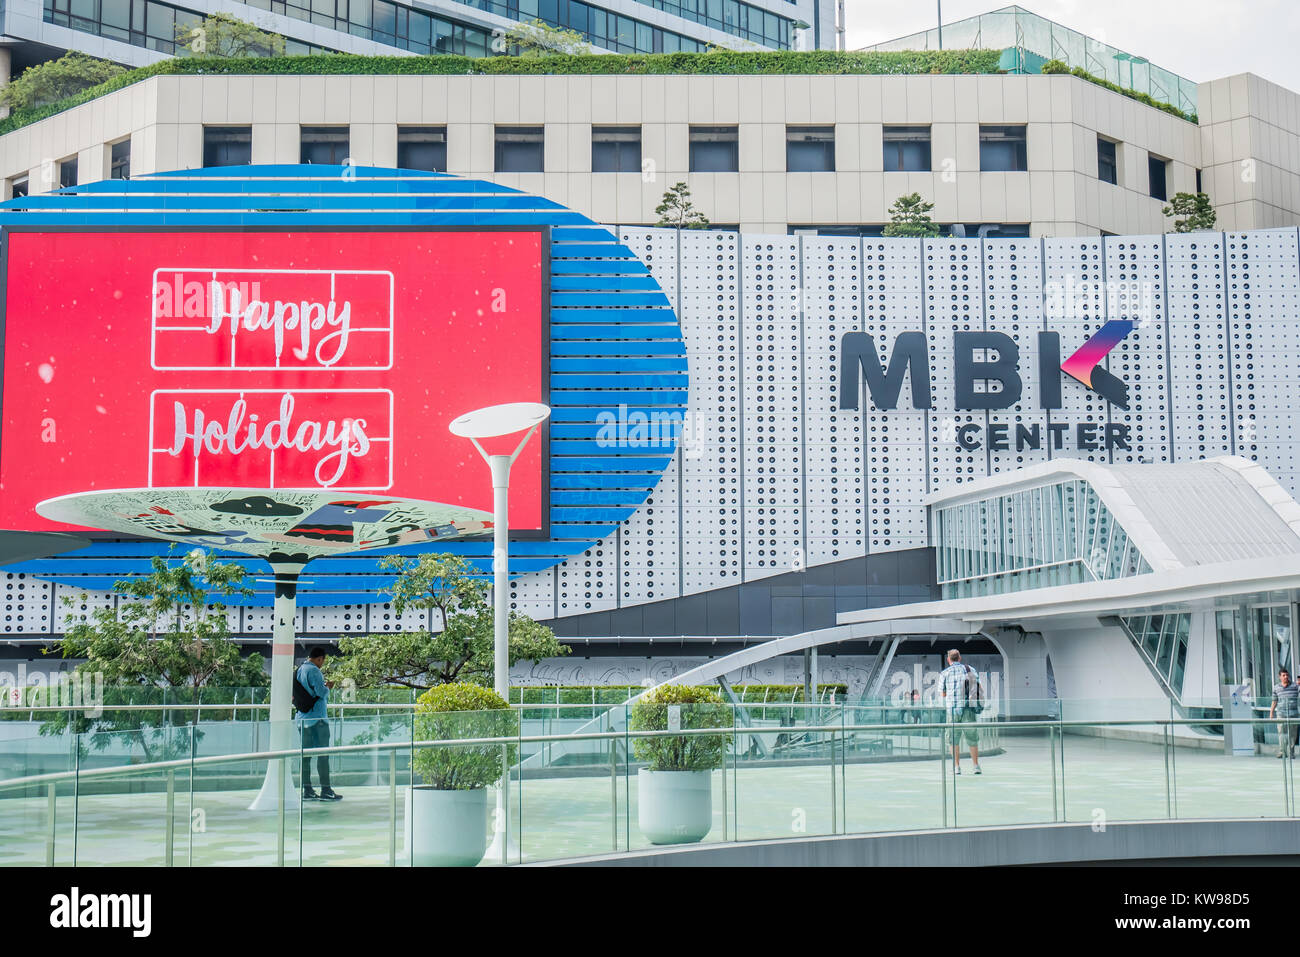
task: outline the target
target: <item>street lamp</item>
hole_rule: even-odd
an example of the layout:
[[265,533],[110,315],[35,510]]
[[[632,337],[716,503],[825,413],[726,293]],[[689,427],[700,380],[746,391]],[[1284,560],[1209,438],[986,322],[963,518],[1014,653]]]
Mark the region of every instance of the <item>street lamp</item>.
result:
[[[510,468],[536,430],[550,415],[551,409],[542,403],[520,402],[486,407],[461,416],[450,423],[449,430],[454,435],[470,439],[490,469],[493,488],[494,545],[493,550],[494,642],[494,682],[496,693],[509,703],[508,615],[508,538],[509,528],[508,495]],[[502,864],[507,863],[509,838],[507,790],[509,769],[505,756],[508,752],[503,748],[503,780],[497,795],[497,824],[489,857],[494,853]],[[489,454],[478,440],[517,434],[526,432],[511,454]]]

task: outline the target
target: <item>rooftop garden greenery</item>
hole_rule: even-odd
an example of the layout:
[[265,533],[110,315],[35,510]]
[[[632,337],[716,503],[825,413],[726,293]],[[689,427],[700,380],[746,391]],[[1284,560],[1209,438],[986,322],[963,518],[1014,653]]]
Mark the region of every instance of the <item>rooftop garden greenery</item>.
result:
[[1198,123],[1198,115],[1187,113],[1171,104],[1156,100],[1147,94],[1118,85],[1110,81],[1092,74],[1080,67],[1071,68],[1063,60],[1055,59],[1044,63],[1041,69],[1042,74],[1069,74],[1130,98],[1193,123]]
[[1000,50],[967,50],[872,52],[801,51],[783,52],[749,52],[715,49],[707,53],[639,54],[579,54],[553,53],[546,55],[470,57],[449,54],[426,56],[368,56],[349,54],[231,57],[183,56],[121,73],[52,102],[34,108],[18,110],[0,122],[1,135],[154,76],[167,75],[581,75],[817,75],[838,74],[873,75],[990,74],[999,72]]

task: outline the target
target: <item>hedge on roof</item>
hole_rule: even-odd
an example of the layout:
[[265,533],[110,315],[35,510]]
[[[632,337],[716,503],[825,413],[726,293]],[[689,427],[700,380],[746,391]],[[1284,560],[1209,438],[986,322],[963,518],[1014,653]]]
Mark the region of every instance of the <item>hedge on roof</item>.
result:
[[501,56],[474,58],[456,55],[410,56],[369,56],[346,54],[237,58],[173,58],[124,73],[108,81],[41,108],[17,112],[0,121],[0,135],[7,133],[156,75],[516,75],[541,74],[598,75],[660,75],[849,74],[862,75],[985,74],[998,73],[998,50],[969,50],[869,52],[803,51],[779,52],[748,52],[720,50],[710,53],[567,55],[528,57]]
[[1060,58],[1046,61],[1041,68],[1041,73],[1052,75],[1069,74],[1150,106],[1194,123],[1198,122],[1198,114],[1185,112],[1174,105],[1156,100],[1147,94],[1120,86],[1104,78],[1092,74],[1080,67],[1071,68]]

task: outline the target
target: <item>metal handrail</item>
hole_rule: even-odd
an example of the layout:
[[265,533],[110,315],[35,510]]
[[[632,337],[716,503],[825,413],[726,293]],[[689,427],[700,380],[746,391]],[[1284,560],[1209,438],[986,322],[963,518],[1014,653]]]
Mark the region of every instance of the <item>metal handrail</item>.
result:
[[[195,756],[148,763],[47,773],[0,781],[0,790],[68,780],[170,770],[219,764],[315,757],[326,755],[439,747],[492,746],[585,740],[625,740],[632,738],[699,736],[717,736],[738,731],[733,725],[714,728],[597,732],[556,735],[522,735],[398,742],[377,742],[361,744],[259,751],[228,755]],[[1005,722],[1018,731],[1037,728],[1059,730],[1078,727],[1162,726],[1169,730],[1176,726],[1206,724],[1204,719],[1154,719],[1081,720],[1042,720]],[[956,726],[952,721],[920,724],[832,724],[801,727],[801,731],[839,734],[862,731],[907,732],[950,729]],[[1227,718],[1215,720],[1214,724],[1290,724],[1300,719]]]

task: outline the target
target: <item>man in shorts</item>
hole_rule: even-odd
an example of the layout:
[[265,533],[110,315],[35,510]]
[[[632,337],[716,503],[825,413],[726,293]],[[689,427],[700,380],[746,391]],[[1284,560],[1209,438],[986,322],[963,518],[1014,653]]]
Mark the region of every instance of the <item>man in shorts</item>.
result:
[[975,775],[983,774],[979,763],[977,718],[979,711],[975,704],[979,698],[978,674],[962,663],[959,650],[953,649],[947,653],[948,667],[941,673],[939,687],[946,710],[946,719],[951,726],[948,734],[952,749],[955,773],[960,775],[960,746],[963,741],[968,745]]

